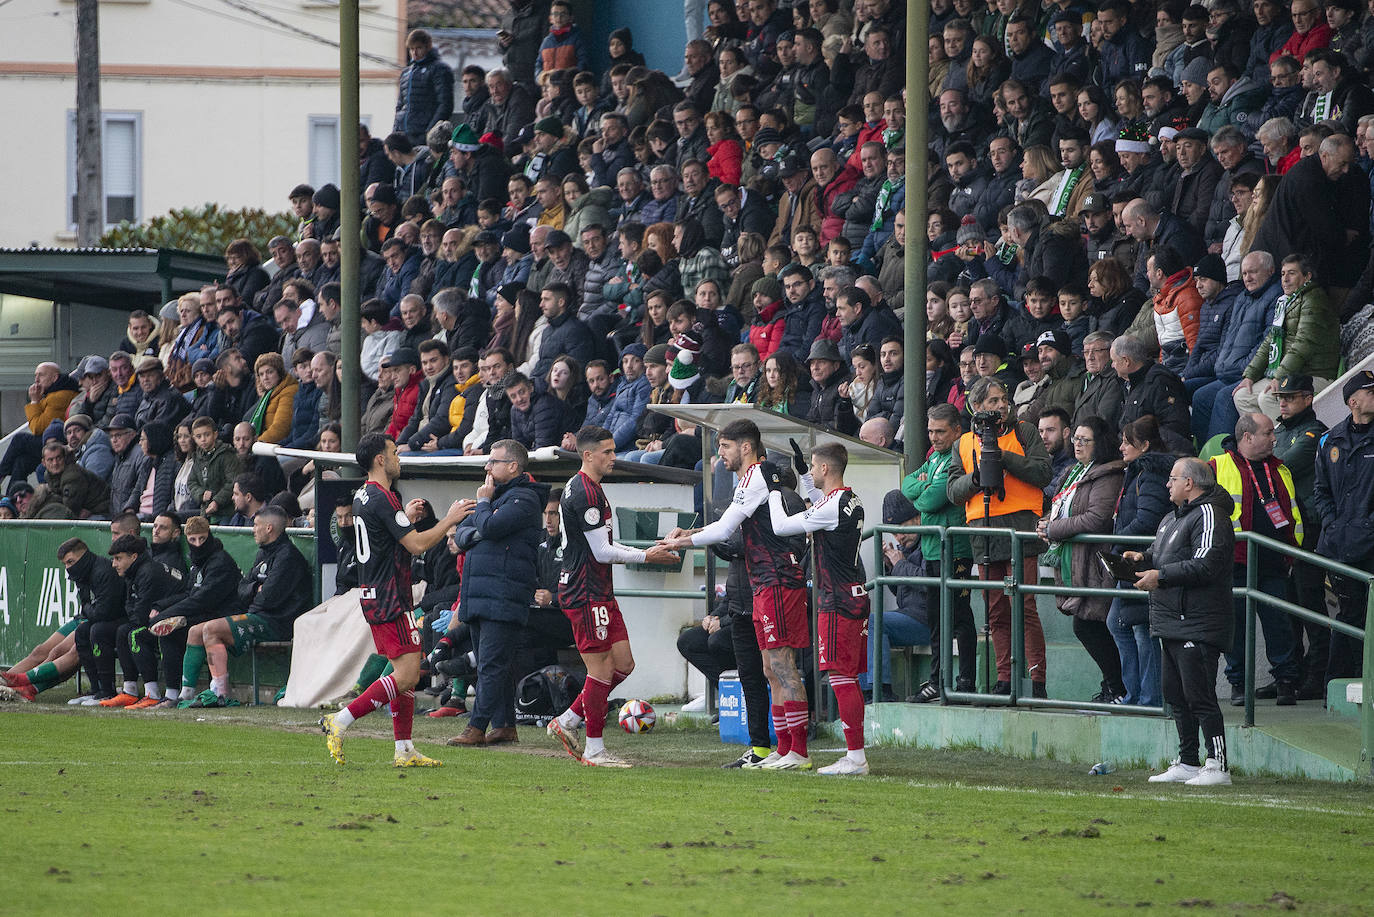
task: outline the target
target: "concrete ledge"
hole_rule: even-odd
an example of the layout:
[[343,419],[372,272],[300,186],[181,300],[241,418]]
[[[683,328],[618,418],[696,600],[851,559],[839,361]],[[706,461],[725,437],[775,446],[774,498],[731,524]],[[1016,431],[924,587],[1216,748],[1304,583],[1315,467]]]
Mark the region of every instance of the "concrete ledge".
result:
[[[1092,764],[1106,760],[1118,766],[1163,767],[1177,755],[1177,734],[1172,720],[1167,718],[938,705],[880,704],[866,707],[865,739],[875,745],[903,745],[927,748],[973,746],[1015,757],[1069,761],[1086,771]],[[1232,768],[1245,773],[1346,782],[1359,779],[1355,769],[1281,738],[1262,727],[1245,728],[1237,724],[1227,724],[1227,739]],[[836,739],[842,735],[838,721],[822,725]],[[1358,735],[1353,735],[1355,755],[1358,759]],[[1344,734],[1350,728],[1332,724]]]

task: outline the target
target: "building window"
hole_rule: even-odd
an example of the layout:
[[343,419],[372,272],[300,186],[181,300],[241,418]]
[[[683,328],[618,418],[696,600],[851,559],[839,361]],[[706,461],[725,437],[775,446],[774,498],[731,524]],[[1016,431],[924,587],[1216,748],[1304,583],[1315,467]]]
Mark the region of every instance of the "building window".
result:
[[[141,216],[141,114],[136,112],[108,112],[103,112],[102,150],[103,170],[103,190],[105,198],[105,223],[107,227],[123,221],[136,222]],[[68,178],[69,224],[73,229],[77,226],[76,163],[76,113],[68,111]]]
[[339,184],[341,164],[339,129],[339,118],[335,116],[314,115],[309,117],[308,138],[308,181],[313,187],[318,188],[327,183]]

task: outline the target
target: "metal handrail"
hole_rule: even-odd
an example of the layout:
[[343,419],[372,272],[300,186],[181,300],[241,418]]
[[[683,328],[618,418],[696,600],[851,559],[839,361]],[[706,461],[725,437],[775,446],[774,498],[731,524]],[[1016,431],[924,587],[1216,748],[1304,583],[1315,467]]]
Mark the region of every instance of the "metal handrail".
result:
[[[1006,537],[1012,541],[1011,575],[1000,580],[955,580],[942,577],[874,575],[866,584],[872,596],[875,646],[882,647],[885,586],[940,586],[940,655],[942,703],[977,703],[985,705],[1085,709],[1115,714],[1163,715],[1163,708],[1050,699],[1025,700],[1021,694],[1021,658],[1024,636],[1023,611],[1020,600],[1022,594],[1100,597],[1141,596],[1133,589],[1046,585],[1022,582],[1024,542],[1041,540],[1037,533],[979,526],[877,525],[866,533],[874,536],[874,570],[883,571],[882,534],[938,535],[941,542],[941,572],[952,570],[952,536],[983,536]],[[1232,595],[1245,601],[1245,726],[1254,726],[1255,626],[1258,604],[1266,605],[1363,642],[1362,686],[1365,700],[1361,707],[1362,764],[1374,768],[1374,643],[1364,637],[1374,626],[1374,574],[1258,534],[1244,531],[1235,535],[1246,551],[1246,585],[1232,587]],[[956,589],[1003,590],[1010,598],[1012,617],[1012,664],[1009,696],[953,691],[951,592]],[[1366,584],[1369,588],[1364,629],[1314,612],[1258,589],[1258,551],[1262,548]],[[1094,534],[1073,536],[1062,543],[1150,545],[1154,540],[1149,536]],[[878,650],[873,659],[873,684],[882,685],[884,655]]]

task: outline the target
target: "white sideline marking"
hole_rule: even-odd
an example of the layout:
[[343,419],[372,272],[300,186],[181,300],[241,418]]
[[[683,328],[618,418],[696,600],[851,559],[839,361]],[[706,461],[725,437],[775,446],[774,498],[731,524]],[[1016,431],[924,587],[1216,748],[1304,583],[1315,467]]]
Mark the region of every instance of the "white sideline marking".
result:
[[[955,788],[989,792],[1018,793],[1074,798],[1093,795],[1114,799],[1126,799],[1159,802],[1183,801],[1193,797],[1158,794],[1142,794],[1130,791],[1116,792],[1105,792],[1099,789],[1088,789],[1078,791],[970,784],[960,782],[938,783],[911,781],[903,781],[906,786],[925,789],[946,789]],[[1362,817],[1374,817],[1374,811],[1355,811],[1294,803],[1293,801],[1273,796],[1229,797],[1208,795],[1207,802],[1246,808],[1275,809],[1334,815],[1356,815]]]

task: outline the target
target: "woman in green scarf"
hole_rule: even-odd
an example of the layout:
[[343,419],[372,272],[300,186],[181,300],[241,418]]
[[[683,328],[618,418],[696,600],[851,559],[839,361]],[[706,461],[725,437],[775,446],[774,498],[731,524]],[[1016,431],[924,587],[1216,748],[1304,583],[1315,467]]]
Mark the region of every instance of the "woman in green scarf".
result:
[[283,359],[279,353],[271,352],[260,355],[255,362],[254,371],[259,399],[243,418],[253,426],[258,442],[277,443],[286,438],[290,431],[295,398],[298,386],[297,379],[286,372]]
[[[1115,439],[1104,420],[1088,416],[1074,429],[1072,443],[1076,463],[1068,469],[1057,488],[1050,510],[1038,525],[1038,533],[1051,545],[1041,562],[1054,568],[1056,584],[1082,587],[1115,588],[1115,581],[1097,560],[1101,545],[1063,543],[1074,535],[1111,533],[1116,502],[1124,477],[1124,464],[1117,456]],[[1105,623],[1111,602],[1108,597],[1056,596],[1058,610],[1073,617],[1073,632],[1102,671],[1101,691],[1092,700],[1114,704],[1125,695],[1119,651]]]

